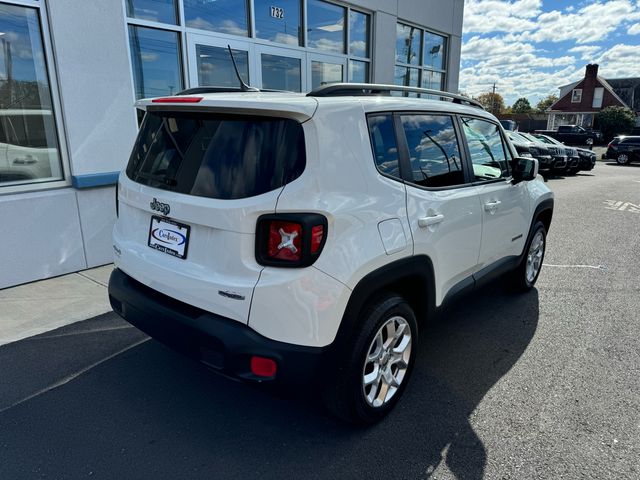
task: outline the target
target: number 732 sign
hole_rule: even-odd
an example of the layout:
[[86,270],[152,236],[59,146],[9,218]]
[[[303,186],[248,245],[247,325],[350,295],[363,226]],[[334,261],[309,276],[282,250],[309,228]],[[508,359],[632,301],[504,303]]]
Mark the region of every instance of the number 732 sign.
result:
[[270,16],[277,19],[284,19],[284,9],[280,7],[272,6],[270,8]]

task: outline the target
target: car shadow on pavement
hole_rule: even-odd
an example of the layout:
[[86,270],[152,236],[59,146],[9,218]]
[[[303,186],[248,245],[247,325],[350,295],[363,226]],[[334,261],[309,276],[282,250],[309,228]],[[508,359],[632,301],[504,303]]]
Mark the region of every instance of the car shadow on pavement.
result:
[[32,478],[38,474],[53,478],[181,478],[319,478],[429,478],[434,471],[441,473],[445,467],[459,479],[482,479],[488,453],[469,420],[488,391],[514,366],[532,340],[538,324],[538,293],[534,290],[524,295],[506,294],[498,283],[483,288],[448,307],[422,329],[419,347],[419,358],[404,397],[391,414],[379,424],[364,429],[342,424],[323,410],[312,391],[302,398],[272,393],[214,375],[206,369],[150,340],[101,364],[65,384],[0,413],[0,478]]
[[638,168],[640,167],[640,163],[628,163],[625,165],[619,165],[617,162],[613,161],[611,162],[605,162],[606,166],[607,165],[622,167],[633,167]]

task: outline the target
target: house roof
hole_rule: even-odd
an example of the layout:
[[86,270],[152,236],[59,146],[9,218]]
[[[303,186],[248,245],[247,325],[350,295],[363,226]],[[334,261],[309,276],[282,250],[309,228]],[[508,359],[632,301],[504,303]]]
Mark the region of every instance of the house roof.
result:
[[[617,95],[613,88],[608,82],[607,80],[600,76],[597,76],[596,78],[598,82],[602,85],[602,87],[609,91],[615,99],[628,108],[630,108],[628,104]],[[566,88],[567,89],[564,94],[562,94],[558,100],[547,109],[549,110],[553,110],[556,104],[560,102],[564,98],[571,93],[574,88],[584,80],[584,78],[576,82],[559,87],[561,91]],[[615,79],[618,80],[623,80],[621,79]]]

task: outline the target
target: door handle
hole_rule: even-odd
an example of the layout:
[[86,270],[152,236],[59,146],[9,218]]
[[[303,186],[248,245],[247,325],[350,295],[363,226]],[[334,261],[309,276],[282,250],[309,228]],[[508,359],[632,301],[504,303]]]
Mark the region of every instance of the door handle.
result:
[[444,215],[440,214],[436,214],[438,215],[429,216],[418,218],[418,226],[422,228],[423,228],[437,224],[443,221],[444,219]]
[[494,201],[488,202],[484,204],[484,210],[490,212],[492,212],[496,210],[497,208],[501,203],[501,201],[498,200]]

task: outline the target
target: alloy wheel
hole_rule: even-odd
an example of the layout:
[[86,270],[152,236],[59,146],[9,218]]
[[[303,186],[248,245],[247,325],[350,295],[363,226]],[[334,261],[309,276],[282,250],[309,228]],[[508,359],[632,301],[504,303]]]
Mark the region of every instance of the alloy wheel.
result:
[[544,235],[542,231],[538,231],[532,240],[527,257],[527,261],[525,273],[527,282],[532,285],[540,270],[544,253],[545,245]]

